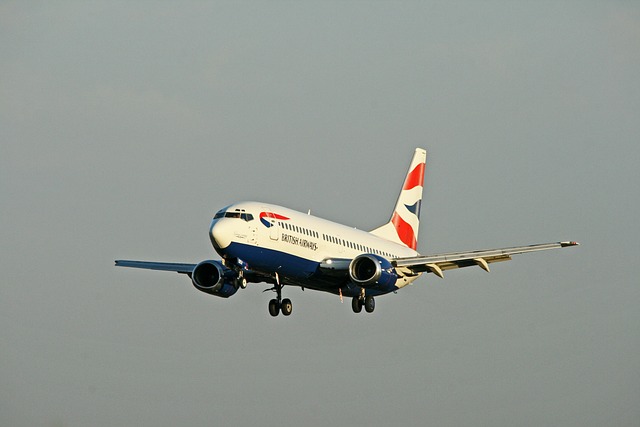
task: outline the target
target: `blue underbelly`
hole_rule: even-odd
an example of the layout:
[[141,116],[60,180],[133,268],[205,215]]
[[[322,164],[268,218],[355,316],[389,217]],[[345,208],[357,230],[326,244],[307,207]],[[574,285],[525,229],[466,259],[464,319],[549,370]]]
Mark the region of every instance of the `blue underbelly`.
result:
[[[281,280],[285,283],[317,290],[338,294],[341,288],[343,296],[351,297],[360,295],[361,288],[351,282],[346,272],[344,277],[340,277],[323,275],[319,267],[320,263],[290,254],[266,248],[233,242],[223,251],[226,258],[238,258],[247,263],[249,269],[266,275],[271,275],[277,272]],[[385,294],[397,289],[384,290],[366,289],[366,295],[375,296]]]

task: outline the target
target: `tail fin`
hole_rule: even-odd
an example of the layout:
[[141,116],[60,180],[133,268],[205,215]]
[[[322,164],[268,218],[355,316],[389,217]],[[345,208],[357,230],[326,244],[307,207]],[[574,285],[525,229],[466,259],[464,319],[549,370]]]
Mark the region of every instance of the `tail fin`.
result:
[[401,190],[393,213],[389,222],[378,228],[371,231],[371,233],[377,236],[396,243],[402,244],[416,251],[419,226],[420,211],[422,199],[424,175],[426,164],[426,150],[418,147],[415,152]]

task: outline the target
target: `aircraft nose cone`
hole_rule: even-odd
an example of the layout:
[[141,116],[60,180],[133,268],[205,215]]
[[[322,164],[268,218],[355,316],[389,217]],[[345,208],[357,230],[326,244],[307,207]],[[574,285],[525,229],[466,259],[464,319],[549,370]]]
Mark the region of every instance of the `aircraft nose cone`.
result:
[[230,225],[226,220],[222,219],[218,219],[212,221],[210,229],[210,238],[212,243],[217,252],[229,246],[231,242],[232,235],[232,231]]

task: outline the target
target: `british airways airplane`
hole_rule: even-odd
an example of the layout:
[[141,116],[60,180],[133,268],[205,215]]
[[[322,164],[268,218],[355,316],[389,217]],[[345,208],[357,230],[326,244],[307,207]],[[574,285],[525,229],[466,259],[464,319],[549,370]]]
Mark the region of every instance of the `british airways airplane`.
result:
[[397,291],[414,281],[423,273],[431,273],[444,279],[444,271],[464,267],[477,266],[488,272],[490,263],[510,260],[512,255],[578,245],[571,241],[496,249],[448,253],[423,256],[416,252],[426,159],[426,150],[418,148],[415,152],[391,217],[387,223],[369,232],[360,230],[276,205],[258,202],[242,202],[225,207],[216,213],[209,228],[209,237],[214,248],[223,260],[206,260],[196,264],[169,263],[123,260],[115,261],[116,266],[178,272],[189,276],[197,289],[211,295],[228,298],[249,283],[268,283],[277,296],[269,301],[268,308],[271,316],[292,314],[292,304],[289,298],[282,298],[283,287],[292,286],[327,292],[352,299],[352,308],[355,313],[361,312],[363,307],[370,313],[375,309],[375,297]]

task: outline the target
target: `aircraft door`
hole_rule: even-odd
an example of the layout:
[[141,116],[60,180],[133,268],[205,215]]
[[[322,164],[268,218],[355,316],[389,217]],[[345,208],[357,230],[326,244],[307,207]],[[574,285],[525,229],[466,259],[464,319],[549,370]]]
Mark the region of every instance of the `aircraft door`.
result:
[[265,215],[263,219],[267,221],[269,230],[269,234],[271,239],[277,241],[279,238],[280,232],[280,228],[279,223],[275,216],[271,211],[264,207],[263,206],[263,211]]
[[270,218],[270,225],[271,223],[270,230],[270,238],[273,240],[277,240],[279,239],[280,229],[278,220],[274,218]]

